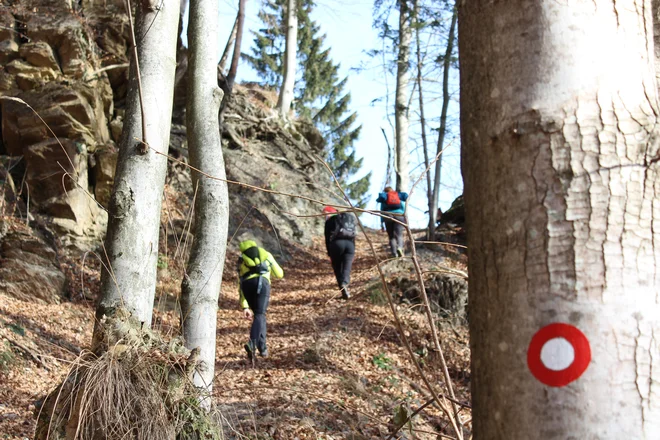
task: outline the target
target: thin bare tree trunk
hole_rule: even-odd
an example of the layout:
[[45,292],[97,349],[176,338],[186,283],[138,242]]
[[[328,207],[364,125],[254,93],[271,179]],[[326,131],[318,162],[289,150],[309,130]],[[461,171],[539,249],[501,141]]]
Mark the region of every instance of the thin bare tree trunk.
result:
[[409,118],[408,95],[408,87],[410,80],[409,68],[410,54],[410,46],[412,38],[411,20],[412,16],[410,8],[408,7],[407,0],[398,0],[399,8],[399,42],[397,66],[395,110],[396,144],[396,182],[397,190],[402,191],[409,191],[409,161],[408,140]]
[[237,73],[238,66],[240,58],[243,32],[244,25],[246,0],[239,0],[239,7],[237,19],[237,31],[232,60],[227,78],[228,89],[230,94],[231,94]]
[[285,60],[283,82],[278,100],[277,108],[283,118],[288,117],[294,97],[294,90],[296,69],[297,57],[297,35],[298,25],[296,0],[288,0],[287,7],[287,24],[285,50]]
[[[117,307],[123,306],[148,328],[151,324],[153,302],[155,293],[161,201],[167,166],[167,158],[155,152],[167,154],[170,133],[179,13],[179,1],[165,0],[158,9],[150,9],[147,2],[138,2],[136,17],[137,50],[142,74],[142,89],[146,132],[143,133],[140,103],[133,59],[125,122],[120,146],[113,194],[110,202],[108,230],[105,245],[110,271],[102,272],[100,300],[97,309],[97,319],[105,314],[112,315]],[[140,153],[143,146],[135,139],[147,139],[150,147],[145,154]]]
[[441,186],[442,154],[446,132],[447,118],[448,108],[450,100],[449,91],[449,74],[451,67],[451,59],[453,52],[458,13],[456,7],[454,7],[448,37],[446,49],[443,64],[443,103],[441,113],[436,156],[439,155],[435,167],[433,189],[431,198],[433,202],[433,207],[429,206],[430,212],[429,227],[432,232],[429,236],[429,240],[435,240],[435,225],[437,221],[437,209],[439,205],[439,198]]
[[[420,24],[418,14],[418,1],[414,0],[414,13],[416,25],[415,30],[416,46],[417,74],[418,96],[420,112],[420,119],[422,143],[424,157],[425,171],[430,169],[430,163],[428,151],[428,146],[426,132],[426,121],[424,111],[424,107],[422,77],[422,72],[423,62],[421,54]],[[427,186],[427,197],[429,209],[429,222],[427,236],[427,240],[433,240],[435,233],[435,215],[432,214],[436,208],[432,197],[433,191],[430,172],[428,171],[425,174]]]
[[390,144],[384,127],[380,127],[385,140],[387,147],[388,154],[387,161],[387,165],[383,188],[390,185],[392,171],[394,159],[393,156],[395,155],[393,150]]
[[176,89],[180,82],[185,77],[187,70],[187,48],[183,45],[183,41],[182,37],[185,13],[188,5],[188,0],[180,0],[180,8],[179,15],[180,13],[177,35],[177,47],[176,60],[177,66],[175,70],[174,88]]
[[[195,373],[194,384],[211,392],[214,373],[216,338],[217,306],[221,285],[225,257],[228,226],[228,201],[227,184],[223,181],[211,179],[193,170],[193,184],[196,188],[194,237],[189,260],[182,284],[182,326],[186,346],[191,349],[200,348],[201,370]],[[189,71],[186,119],[191,166],[205,173],[222,179],[226,177],[220,137],[218,114],[223,95],[217,84],[217,49],[218,3],[214,0],[191,0],[188,29],[189,53]]]
[[459,17],[461,84],[462,157],[469,250],[471,356],[474,439],[657,439],[660,435],[660,371],[656,364],[660,356],[660,181],[658,157],[658,98],[654,65],[651,0],[575,0],[567,3],[553,0],[495,2],[480,0],[460,3]]
[[219,63],[218,66],[218,70],[223,73],[225,69],[226,63],[229,57],[230,50],[235,41],[237,33],[239,16],[240,12],[240,3],[239,6],[239,11],[236,18],[231,32],[228,40],[226,44]]

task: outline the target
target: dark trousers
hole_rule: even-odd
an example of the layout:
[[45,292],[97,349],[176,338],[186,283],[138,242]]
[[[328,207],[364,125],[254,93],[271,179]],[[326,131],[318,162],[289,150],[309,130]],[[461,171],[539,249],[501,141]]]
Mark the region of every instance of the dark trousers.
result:
[[328,253],[330,257],[334,273],[339,287],[350,284],[350,273],[355,254],[355,245],[352,240],[338,239],[337,240],[331,241],[328,246]]
[[384,217],[384,221],[389,240],[390,250],[392,256],[397,257],[397,249],[404,249],[404,226],[400,223],[394,221],[391,219],[395,219],[401,222],[405,222],[405,217],[391,214],[390,213],[389,217]]
[[266,312],[269,304],[270,296],[270,283],[265,277],[256,277],[248,280],[241,281],[241,289],[246,300],[253,313],[253,320],[250,332],[250,340],[262,354],[266,349],[266,334],[267,330],[266,317]]

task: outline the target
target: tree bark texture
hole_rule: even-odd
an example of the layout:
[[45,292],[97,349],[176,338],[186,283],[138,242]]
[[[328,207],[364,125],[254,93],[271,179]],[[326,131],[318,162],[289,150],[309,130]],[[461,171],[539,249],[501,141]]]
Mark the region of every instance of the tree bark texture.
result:
[[[150,8],[148,2],[138,2],[136,16],[136,36],[140,66],[146,133],[142,132],[142,122],[134,60],[132,60],[126,114],[119,151],[114,187],[109,209],[109,221],[105,247],[111,272],[103,271],[102,275],[100,300],[97,309],[98,319],[104,314],[112,315],[117,307],[123,306],[148,328],[151,324],[156,282],[156,267],[158,255],[158,240],[162,194],[167,168],[167,158],[155,152],[167,154],[169,142],[173,97],[174,76],[176,64],[177,29],[181,2],[173,0],[165,0],[156,8]],[[147,139],[150,148],[142,155],[140,151],[140,139]]]
[[658,174],[658,105],[654,65],[651,0],[549,0],[494,2],[490,0],[473,0],[459,3],[459,50],[461,69],[462,168],[464,177],[469,252],[471,360],[475,439],[660,439],[660,313],[660,178]]
[[399,8],[399,41],[397,65],[395,102],[396,164],[396,182],[397,190],[402,191],[408,191],[410,183],[409,168],[408,134],[409,126],[408,86],[410,81],[410,48],[412,37],[412,11],[406,0],[398,0]]
[[285,63],[284,68],[283,81],[278,100],[277,107],[280,113],[284,118],[288,117],[294,97],[294,92],[297,56],[297,34],[298,28],[297,7],[296,0],[288,0],[287,5],[287,17],[286,22],[287,26],[285,48]]
[[[194,377],[195,385],[211,391],[214,374],[216,339],[217,307],[225,258],[228,227],[228,195],[226,182],[212,179],[193,170],[193,184],[196,188],[194,238],[188,263],[182,285],[182,327],[186,346],[191,349],[200,348],[201,367]],[[191,0],[188,30],[189,52],[189,73],[186,115],[189,154],[191,166],[205,173],[222,179],[226,179],[225,166],[222,152],[218,114],[223,94],[217,83],[217,54],[218,2],[213,0]]]

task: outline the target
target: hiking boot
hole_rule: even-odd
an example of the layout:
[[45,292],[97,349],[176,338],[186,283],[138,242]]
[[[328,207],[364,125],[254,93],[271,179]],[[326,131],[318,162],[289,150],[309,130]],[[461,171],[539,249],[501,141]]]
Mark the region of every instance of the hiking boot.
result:
[[247,358],[250,360],[254,360],[255,356],[255,351],[253,347],[251,342],[249,342],[245,344],[244,347],[247,353]]
[[350,293],[347,285],[341,287],[341,295],[342,299],[347,300],[351,297]]
[[402,248],[398,248],[396,252],[397,253],[397,257],[402,257],[404,256],[404,252]]
[[263,350],[260,350],[258,355],[265,358],[269,356],[269,353],[267,348]]

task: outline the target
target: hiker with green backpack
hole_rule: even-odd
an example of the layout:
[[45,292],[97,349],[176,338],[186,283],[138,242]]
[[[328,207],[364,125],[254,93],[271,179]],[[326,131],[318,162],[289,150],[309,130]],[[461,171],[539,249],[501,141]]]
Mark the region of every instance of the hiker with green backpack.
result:
[[253,318],[250,334],[250,341],[244,346],[249,359],[253,360],[257,350],[262,357],[268,356],[266,341],[266,313],[270,298],[270,279],[271,273],[278,279],[283,278],[284,274],[282,269],[269,252],[258,246],[254,240],[245,240],[238,245],[241,252],[238,262],[240,305],[246,319]]
[[349,212],[338,213],[336,209],[330,206],[325,206],[323,212],[326,216],[325,226],[324,230],[326,249],[331,261],[334,273],[343,299],[350,299],[349,287],[350,279],[350,274],[355,254],[355,246],[354,241],[357,234],[355,217],[353,213]]
[[405,220],[405,204],[409,195],[405,192],[396,191],[392,188],[388,186],[379,195],[376,202],[380,203],[381,219],[381,223],[385,228],[388,235],[391,255],[395,258],[404,256],[404,239],[403,235]]

